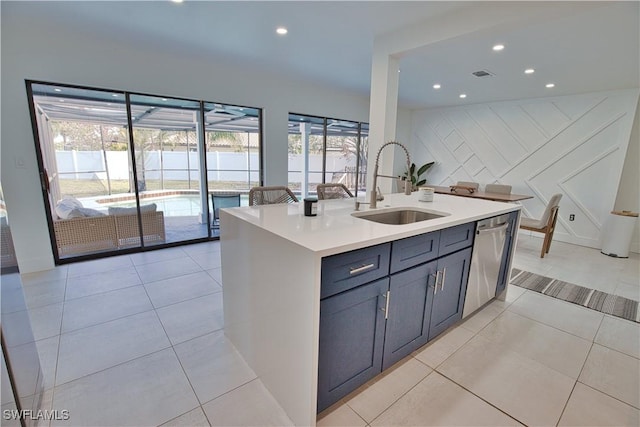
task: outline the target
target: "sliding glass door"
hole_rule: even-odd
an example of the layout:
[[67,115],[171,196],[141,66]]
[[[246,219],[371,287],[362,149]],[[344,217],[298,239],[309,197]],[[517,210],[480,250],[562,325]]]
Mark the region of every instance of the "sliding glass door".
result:
[[245,202],[249,188],[260,184],[261,109],[217,104],[200,101],[34,82],[27,82],[40,170],[56,260],[93,256],[216,237],[220,229],[213,224],[213,194],[219,192],[239,192]]
[[129,96],[130,102],[136,181],[140,206],[142,231],[146,245],[174,242],[209,237],[207,190],[204,182],[201,178],[200,160],[202,151],[199,137],[201,130],[200,103],[196,101],[133,94]]
[[[260,184],[261,109],[213,103],[204,103],[206,157],[208,189],[212,195],[231,196],[237,195],[241,206],[248,206],[248,193],[251,188]],[[216,227],[212,227],[215,234],[220,230]],[[211,212],[217,212],[217,207],[213,206]],[[227,202],[234,199],[228,198]]]

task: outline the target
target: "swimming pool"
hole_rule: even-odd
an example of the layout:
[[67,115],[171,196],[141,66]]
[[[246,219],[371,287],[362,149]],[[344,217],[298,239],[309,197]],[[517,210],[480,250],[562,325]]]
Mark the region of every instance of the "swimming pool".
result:
[[[200,195],[193,195],[174,195],[162,197],[144,198],[140,200],[141,206],[144,205],[155,203],[158,211],[162,211],[165,216],[198,216],[202,212]],[[100,203],[104,207],[136,207],[136,202],[134,200],[109,203]],[[248,206],[248,195],[241,195],[241,206]],[[209,205],[209,210],[211,210],[211,202],[209,197],[208,201]]]

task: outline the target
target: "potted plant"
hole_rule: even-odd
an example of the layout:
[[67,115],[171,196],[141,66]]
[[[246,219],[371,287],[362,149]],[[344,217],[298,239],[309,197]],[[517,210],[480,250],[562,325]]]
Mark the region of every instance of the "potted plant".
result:
[[417,191],[420,186],[426,184],[426,179],[420,179],[420,177],[428,171],[435,163],[434,161],[427,163],[416,169],[415,163],[412,163],[409,170],[405,172],[404,176],[408,179],[411,179],[412,187],[412,191]]

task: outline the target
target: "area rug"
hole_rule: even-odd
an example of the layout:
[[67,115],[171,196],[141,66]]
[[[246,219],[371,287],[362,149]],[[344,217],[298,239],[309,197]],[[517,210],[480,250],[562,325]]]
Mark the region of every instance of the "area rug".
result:
[[513,268],[510,284],[566,301],[591,309],[604,313],[640,323],[639,302],[634,300],[566,282],[556,279]]

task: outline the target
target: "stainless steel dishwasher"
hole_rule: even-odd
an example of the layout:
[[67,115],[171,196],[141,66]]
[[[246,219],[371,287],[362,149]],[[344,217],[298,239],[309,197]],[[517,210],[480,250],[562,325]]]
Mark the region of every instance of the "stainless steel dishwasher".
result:
[[506,235],[509,224],[509,215],[507,214],[479,221],[476,228],[476,234],[473,247],[472,257],[463,313],[463,318],[471,314],[495,296],[502,261]]

